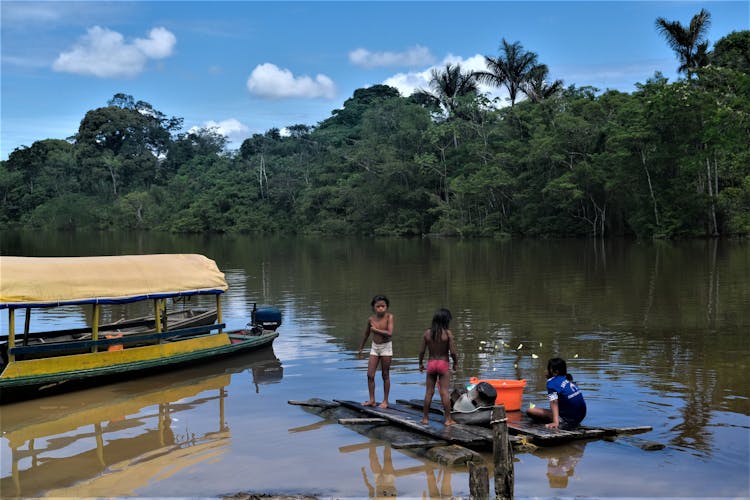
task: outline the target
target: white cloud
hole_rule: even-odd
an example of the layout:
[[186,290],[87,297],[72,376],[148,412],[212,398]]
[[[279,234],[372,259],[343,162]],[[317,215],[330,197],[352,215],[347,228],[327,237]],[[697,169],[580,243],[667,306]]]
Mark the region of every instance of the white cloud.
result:
[[336,88],[334,83],[327,75],[319,74],[314,79],[306,75],[295,77],[289,69],[282,69],[270,63],[265,63],[257,66],[252,72],[247,81],[247,87],[250,92],[261,97],[270,98],[334,98],[336,94]]
[[145,39],[138,38],[131,43],[127,43],[122,34],[99,26],[93,26],[70,51],[61,53],[52,65],[55,71],[94,76],[101,78],[111,78],[134,77],[141,73],[149,59],[162,59],[172,54],[176,41],[176,37],[166,29],[161,27],[152,29],[149,33],[149,37]]
[[[449,53],[439,64],[431,66],[424,70],[404,73],[399,73],[385,80],[384,84],[397,88],[402,95],[407,96],[419,89],[429,90],[430,81],[432,77],[432,69],[442,70],[449,64],[460,64],[462,72],[477,71],[486,71],[486,66],[484,56],[478,54],[468,58],[463,58]],[[480,91],[489,94],[490,97],[496,97],[499,93],[498,89],[480,84]]]
[[412,67],[432,64],[435,59],[428,48],[417,45],[403,52],[372,52],[363,48],[359,48],[350,52],[349,57],[350,62],[355,65],[367,68],[401,66]]
[[171,55],[176,42],[176,38],[174,34],[162,27],[151,29],[148,39],[136,39],[133,44],[142,51],[145,56],[154,59],[162,59]]
[[201,129],[209,129],[226,137],[230,143],[240,143],[249,136],[250,128],[235,118],[230,118],[218,122],[211,120],[205,122],[202,127],[193,127],[189,129],[189,132],[194,133]]

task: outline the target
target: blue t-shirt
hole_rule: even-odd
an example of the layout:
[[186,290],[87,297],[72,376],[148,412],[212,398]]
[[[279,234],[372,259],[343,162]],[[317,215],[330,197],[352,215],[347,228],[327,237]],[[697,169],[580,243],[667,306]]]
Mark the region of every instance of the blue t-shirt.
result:
[[565,376],[558,376],[547,379],[548,399],[551,401],[558,400],[559,415],[561,419],[577,424],[581,422],[586,414],[586,404],[581,392],[573,381],[569,381]]

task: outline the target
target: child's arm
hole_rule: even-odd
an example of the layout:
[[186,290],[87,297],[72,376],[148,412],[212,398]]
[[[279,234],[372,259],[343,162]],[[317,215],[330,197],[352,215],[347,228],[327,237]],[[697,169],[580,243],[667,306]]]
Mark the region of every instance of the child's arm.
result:
[[559,426],[559,408],[558,401],[559,400],[555,399],[550,402],[550,406],[552,414],[552,422],[545,425],[548,428],[557,429]]
[[364,335],[358,350],[358,355],[361,355],[361,352],[370,334],[372,328],[371,327],[370,319],[368,317],[368,321],[367,326],[364,332]]
[[419,372],[423,372],[425,368],[424,365],[424,357],[426,350],[426,332],[422,337],[420,350],[419,355]]
[[458,367],[458,358],[456,350],[454,343],[454,338],[452,333],[449,329],[448,333],[449,345],[449,354],[453,360],[453,371],[457,371]]
[[393,332],[393,327],[394,319],[392,314],[387,313],[387,318],[386,329],[381,329],[375,328],[370,322],[370,328],[373,332],[381,335],[388,338],[392,338]]

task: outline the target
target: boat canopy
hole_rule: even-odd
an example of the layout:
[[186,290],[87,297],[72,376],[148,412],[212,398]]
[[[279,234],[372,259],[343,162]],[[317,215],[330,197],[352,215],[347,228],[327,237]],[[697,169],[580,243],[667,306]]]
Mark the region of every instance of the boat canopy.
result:
[[106,303],[110,304],[132,302],[140,300],[206,294],[220,294],[229,289],[224,276],[213,260],[199,254],[156,254],[152,255],[101,256],[91,257],[28,257],[0,256],[0,309],[26,307],[44,307],[61,305]]

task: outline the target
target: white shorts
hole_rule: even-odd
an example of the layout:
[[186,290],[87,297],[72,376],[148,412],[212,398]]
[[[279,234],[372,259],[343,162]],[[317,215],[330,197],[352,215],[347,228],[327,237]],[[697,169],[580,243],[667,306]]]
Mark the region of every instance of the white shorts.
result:
[[392,358],[393,352],[392,345],[392,341],[380,344],[372,343],[370,354],[372,356],[391,356]]

